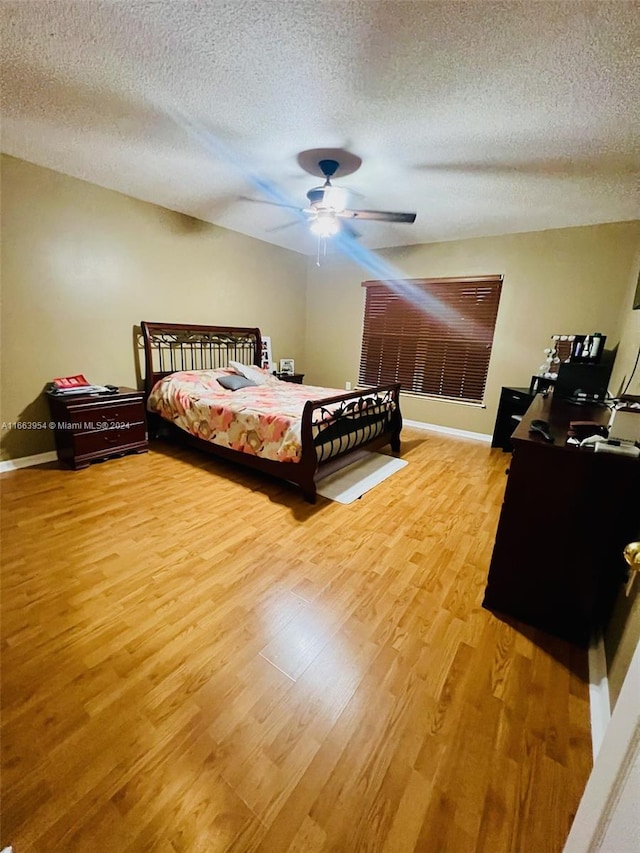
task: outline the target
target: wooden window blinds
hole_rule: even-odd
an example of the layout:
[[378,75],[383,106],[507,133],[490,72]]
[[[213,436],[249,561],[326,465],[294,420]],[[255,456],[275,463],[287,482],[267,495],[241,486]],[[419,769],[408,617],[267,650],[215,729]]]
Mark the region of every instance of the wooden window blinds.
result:
[[413,279],[362,282],[366,292],[365,312],[359,380],[362,385],[375,385],[400,381],[403,391],[423,395],[479,403],[483,401],[503,276],[484,276],[471,278]]

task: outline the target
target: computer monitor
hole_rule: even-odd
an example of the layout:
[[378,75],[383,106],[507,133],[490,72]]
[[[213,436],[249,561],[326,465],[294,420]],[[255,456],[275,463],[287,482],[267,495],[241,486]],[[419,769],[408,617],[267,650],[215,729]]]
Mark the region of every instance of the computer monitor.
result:
[[576,403],[592,404],[605,403],[608,398],[608,387],[612,372],[616,350],[605,350],[599,363],[595,364],[565,363],[560,364],[553,392],[554,398]]

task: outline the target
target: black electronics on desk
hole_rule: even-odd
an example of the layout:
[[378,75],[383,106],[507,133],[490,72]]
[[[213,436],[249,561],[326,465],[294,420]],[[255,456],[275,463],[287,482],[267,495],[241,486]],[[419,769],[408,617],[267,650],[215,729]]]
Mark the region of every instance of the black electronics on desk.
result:
[[554,398],[578,404],[604,404],[609,397],[608,389],[615,357],[615,350],[604,350],[598,363],[567,362],[559,365],[558,375],[554,383]]
[[[594,335],[586,335],[554,336],[554,348],[545,350],[548,356],[550,371],[532,376],[529,391],[531,395],[548,392],[553,389],[554,398],[577,404],[587,404],[604,405],[610,397],[608,389],[617,350],[604,350],[605,335],[596,332]],[[555,370],[551,369],[557,362],[558,366]]]

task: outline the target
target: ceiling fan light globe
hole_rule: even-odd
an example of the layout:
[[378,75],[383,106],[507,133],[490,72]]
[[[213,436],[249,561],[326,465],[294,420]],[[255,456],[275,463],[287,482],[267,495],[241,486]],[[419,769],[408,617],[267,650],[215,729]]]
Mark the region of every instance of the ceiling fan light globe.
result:
[[319,237],[323,237],[325,238],[333,236],[338,233],[339,227],[339,223],[338,222],[331,213],[319,215],[311,222],[310,227],[311,232]]

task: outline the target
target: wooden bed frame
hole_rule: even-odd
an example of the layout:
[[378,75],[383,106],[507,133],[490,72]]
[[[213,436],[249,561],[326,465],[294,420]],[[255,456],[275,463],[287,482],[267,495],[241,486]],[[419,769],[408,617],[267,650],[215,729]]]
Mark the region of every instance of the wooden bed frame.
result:
[[[230,460],[299,486],[306,501],[316,502],[316,483],[325,476],[355,461],[367,452],[376,450],[390,444],[392,451],[399,452],[402,423],[399,401],[400,383],[392,383],[319,400],[309,400],[304,407],[301,426],[301,457],[299,462],[277,462],[219,446],[193,436],[157,415],[148,411],[150,437],[154,438],[163,430],[181,441],[224,459]],[[182,370],[226,368],[230,359],[247,364],[261,365],[261,333],[257,328],[160,323],[143,321],[141,325],[145,356],[145,402],[158,381],[171,373]],[[372,394],[376,394],[381,405],[373,414],[354,417],[354,411],[362,411],[364,397],[370,399]],[[313,428],[324,420],[327,404],[341,404],[333,414],[334,421],[331,427],[319,433]]]

